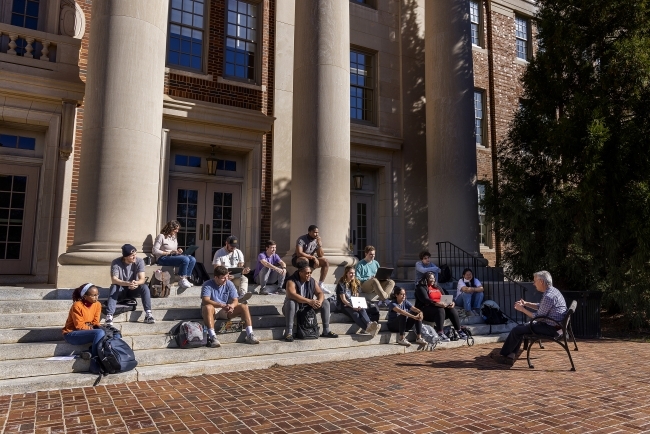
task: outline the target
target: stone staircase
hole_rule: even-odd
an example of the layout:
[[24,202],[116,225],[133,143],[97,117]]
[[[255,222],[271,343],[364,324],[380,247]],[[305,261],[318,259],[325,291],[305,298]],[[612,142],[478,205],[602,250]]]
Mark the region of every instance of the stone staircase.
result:
[[[284,318],[281,312],[284,295],[261,296],[256,285],[250,285],[249,290],[256,293],[248,302],[256,335],[261,341],[259,345],[243,344],[245,332],[217,335],[223,346],[216,348],[177,349],[174,341],[166,335],[181,320],[200,320],[200,286],[181,291],[173,287],[171,297],[151,300],[156,324],[143,324],[144,312],[140,310],[116,316],[114,326],[121,330],[123,337],[135,352],[139,364],[134,371],[104,377],[100,384],[110,384],[184,376],[189,376],[265,368],[275,365],[294,365],[327,361],[362,358],[416,351],[417,344],[407,348],[396,344],[396,336],[387,331],[385,319],[387,311],[381,311],[381,332],[374,337],[357,333],[358,327],[343,314],[337,313],[331,315],[331,329],[339,335],[339,339],[297,340],[291,344],[282,340],[284,333]],[[26,393],[35,391],[87,386],[91,386],[98,376],[88,373],[89,362],[78,358],[71,360],[47,360],[54,356],[67,356],[78,353],[88,347],[69,345],[62,338],[61,329],[66,320],[71,303],[71,290],[42,286],[32,288],[0,287],[0,394]],[[473,332],[476,344],[496,342],[503,339],[514,324],[492,326],[492,330],[478,318],[468,318],[463,321]],[[438,344],[438,348],[452,348],[464,345],[465,341]],[[403,282],[399,285],[407,288],[407,297],[413,300],[413,283]],[[102,301],[108,297],[108,289],[102,289],[99,296]],[[409,339],[414,341],[415,337],[411,332]]]

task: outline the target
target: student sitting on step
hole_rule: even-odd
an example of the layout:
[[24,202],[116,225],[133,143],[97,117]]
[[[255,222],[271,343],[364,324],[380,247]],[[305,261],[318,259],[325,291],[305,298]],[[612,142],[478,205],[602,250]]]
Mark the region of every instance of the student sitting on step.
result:
[[175,220],[170,220],[164,227],[156,238],[153,245],[152,252],[155,256],[157,265],[166,266],[178,267],[179,285],[183,290],[192,287],[192,283],[187,280],[192,274],[196,261],[195,257],[188,255],[183,255],[183,250],[178,248],[177,235],[181,227],[179,222]]
[[[254,275],[254,281],[260,285],[260,295],[266,295],[271,294],[276,292],[283,295],[286,291],[283,288],[286,275],[286,265],[276,252],[277,247],[275,241],[269,239],[266,243],[266,249],[258,255],[257,262],[257,266]],[[267,289],[267,284],[273,284],[277,283],[277,290],[273,293]]]
[[460,329],[460,320],[453,301],[447,305],[441,303],[441,298],[443,294],[443,290],[438,286],[434,272],[426,272],[418,283],[415,289],[415,306],[423,312],[424,320],[430,322],[435,322],[435,328],[441,341],[448,342],[451,340],[443,333],[443,327],[446,317],[450,320],[454,328],[458,331],[459,335],[462,339],[466,339],[465,333]]
[[441,269],[434,264],[431,260],[431,253],[425,250],[419,253],[419,257],[420,261],[416,262],[415,267],[415,280],[416,286],[425,273],[429,272],[433,272],[437,283],[438,277]]
[[113,320],[113,316],[118,301],[127,298],[133,298],[137,295],[141,296],[142,304],[145,311],[144,323],[151,324],[156,323],[151,311],[151,300],[149,287],[145,282],[145,265],[143,259],[136,256],[137,249],[132,245],[126,244],[122,246],[122,257],[114,259],[111,264],[111,280],[110,293],[106,311],[105,324],[111,324]]
[[330,323],[330,303],[325,301],[324,296],[319,284],[311,277],[312,273],[312,269],[307,261],[298,259],[300,260],[296,261],[297,271],[293,275],[288,278],[286,288],[286,296],[283,307],[283,312],[286,322],[286,329],[285,340],[289,342],[294,341],[293,332],[294,323],[296,312],[300,307],[301,304],[308,304],[316,311],[320,310],[323,328],[323,332],[320,337],[334,338],[338,338],[338,335],[329,329]]
[[223,248],[216,251],[212,263],[214,267],[223,266],[227,268],[239,268],[243,267],[241,274],[237,276],[230,274],[226,277],[234,284],[237,290],[240,304],[246,302],[253,294],[248,292],[248,279],[246,275],[250,272],[250,268],[245,266],[243,252],[238,247],[238,240],[236,236],[230,235],[226,240]]
[[380,267],[379,263],[375,260],[376,254],[376,249],[372,246],[366,246],[364,250],[365,256],[362,260],[357,263],[356,268],[356,274],[361,284],[360,288],[363,293],[376,294],[380,299],[379,306],[388,306],[390,295],[395,285],[394,281],[390,279],[379,281],[375,276]]
[[252,321],[248,306],[244,304],[239,304],[238,299],[239,295],[235,286],[228,278],[228,269],[223,266],[217,266],[214,270],[214,278],[204,282],[201,292],[202,304],[201,309],[204,322],[208,329],[207,347],[219,347],[220,343],[217,338],[214,328],[216,318],[217,319],[227,320],[236,317],[242,317],[246,326],[246,335],[245,342],[251,344],[259,344],[259,340],[254,336],[252,325]]
[[349,264],[344,271],[344,275],[340,278],[336,288],[337,302],[337,306],[338,310],[344,313],[349,317],[363,330],[374,337],[379,330],[379,325],[376,321],[371,321],[365,309],[352,307],[351,297],[360,297],[359,291],[361,284],[355,276],[355,267]]
[[389,310],[387,320],[388,329],[392,332],[399,332],[397,343],[404,346],[411,346],[410,342],[406,339],[405,334],[415,327],[415,331],[417,336],[416,343],[423,346],[427,343],[422,337],[421,332],[423,315],[421,311],[413,306],[406,298],[406,291],[402,288],[397,286],[392,290],[389,306]]
[[458,292],[456,298],[456,302],[464,307],[466,316],[476,316],[480,315],[480,310],[484,297],[484,289],[480,281],[474,277],[471,268],[467,268],[463,270],[462,277],[459,281],[457,287]]
[[87,283],[75,289],[72,295],[73,303],[64,327],[62,330],[64,340],[71,345],[83,345],[92,343],[91,352],[83,351],[81,354],[82,358],[87,359],[97,356],[97,345],[105,335],[104,329],[98,328],[100,324],[101,305],[98,300],[99,292],[97,287],[91,283]]

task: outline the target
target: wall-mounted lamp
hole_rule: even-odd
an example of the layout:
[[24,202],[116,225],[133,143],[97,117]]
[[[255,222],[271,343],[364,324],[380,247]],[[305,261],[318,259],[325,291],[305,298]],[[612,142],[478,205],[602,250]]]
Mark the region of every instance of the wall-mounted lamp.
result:
[[210,157],[206,157],[208,171],[209,175],[216,175],[217,165],[217,159],[215,155],[215,145],[211,145],[211,152]]
[[363,186],[363,181],[364,175],[360,173],[359,166],[358,162],[357,165],[357,173],[352,176],[353,180],[353,186],[355,190],[362,190]]

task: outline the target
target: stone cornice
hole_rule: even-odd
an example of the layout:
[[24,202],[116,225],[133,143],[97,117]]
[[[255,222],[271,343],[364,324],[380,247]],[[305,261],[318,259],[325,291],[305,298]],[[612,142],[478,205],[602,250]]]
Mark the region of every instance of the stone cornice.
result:
[[402,139],[383,134],[379,132],[377,127],[373,127],[355,124],[356,123],[351,123],[350,128],[350,142],[356,144],[394,150],[399,150],[402,148],[403,140]]

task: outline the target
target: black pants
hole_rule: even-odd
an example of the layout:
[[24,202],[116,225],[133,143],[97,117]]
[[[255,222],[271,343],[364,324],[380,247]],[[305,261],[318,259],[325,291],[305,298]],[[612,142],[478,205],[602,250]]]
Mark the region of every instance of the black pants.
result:
[[402,315],[398,315],[396,319],[390,320],[387,323],[389,331],[393,332],[397,332],[401,335],[403,335],[408,331],[410,331],[415,325],[415,331],[417,335],[421,335],[422,325],[422,321],[416,320],[412,318]]
[[534,324],[530,321],[529,323],[517,326],[511,330],[500,352],[501,356],[507,356],[512,353],[516,353],[519,349],[523,340],[523,336],[533,332],[537,334],[545,335],[553,337],[557,334],[557,330],[555,327],[543,322],[537,322]]
[[361,328],[365,331],[370,321],[365,309],[361,309],[357,312],[352,308],[347,306],[343,306],[341,311],[349,317]]
[[460,330],[460,320],[457,312],[455,308],[449,307],[446,308],[430,305],[428,306],[424,306],[420,308],[423,312],[424,320],[427,321],[436,323],[436,331],[439,332],[443,331],[444,319],[448,318],[456,330]]

